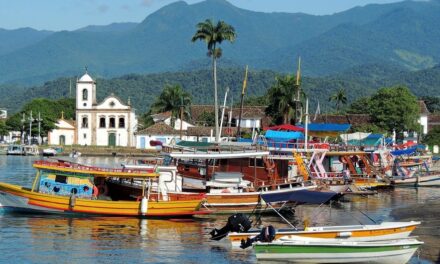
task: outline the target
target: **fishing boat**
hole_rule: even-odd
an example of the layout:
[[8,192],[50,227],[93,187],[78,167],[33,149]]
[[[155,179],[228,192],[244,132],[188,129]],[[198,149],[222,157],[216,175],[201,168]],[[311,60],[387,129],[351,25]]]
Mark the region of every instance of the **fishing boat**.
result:
[[[377,240],[403,238],[408,237],[420,222],[413,221],[405,222],[384,222],[379,224],[363,225],[327,226],[306,227],[302,229],[297,228],[281,215],[278,215],[291,227],[287,229],[281,229],[276,232],[274,236],[275,239],[294,237],[301,237],[307,239],[315,238],[322,239],[339,239],[342,241],[373,241]],[[310,193],[298,193],[287,196],[272,194],[265,194],[261,195],[261,199],[270,205],[275,202],[284,201],[293,201],[310,204],[321,204],[326,203],[334,198],[337,194],[328,192],[316,193],[311,196],[307,195]],[[239,232],[230,232],[228,236],[233,246],[240,246],[245,247],[249,246],[258,239],[254,239],[260,234],[260,230],[251,229],[249,230],[242,230]],[[278,212],[274,208],[274,212]]]
[[[375,241],[379,240],[404,238],[408,237],[411,233],[420,223],[416,221],[411,221],[407,222],[383,222],[379,224],[363,225],[329,226],[320,226],[308,227],[301,229],[290,228],[276,230],[275,239],[301,238],[306,240],[315,239],[325,239],[339,241]],[[240,247],[243,239],[245,242],[248,238],[252,238],[260,234],[260,230],[254,230],[256,229],[241,233],[233,232],[228,235],[233,247]]]
[[39,146],[33,145],[19,145],[13,144],[8,146],[7,155],[12,155],[31,156],[35,156],[40,154],[38,147]]
[[402,186],[423,187],[433,187],[440,186],[440,173],[438,172],[419,172],[415,174],[417,175],[413,175],[409,177],[396,176],[392,177],[391,181],[394,186]]
[[[164,200],[157,196],[153,196],[147,188],[147,180],[150,184],[152,179],[157,178],[158,174],[151,171],[141,170],[133,170],[123,171],[119,169],[104,168],[67,163],[46,161],[38,161],[34,163],[37,173],[31,188],[4,183],[0,183],[0,207],[8,211],[31,213],[38,213],[72,215],[101,215],[170,218],[171,217],[192,217],[193,215],[211,213],[207,210],[199,211],[203,196],[191,197],[187,200],[178,200],[174,201]],[[139,179],[143,182],[145,187],[141,197],[135,197],[130,200],[113,200],[109,195],[111,191],[105,183],[105,179],[110,177],[128,179]]]
[[292,262],[297,263],[366,263],[389,264],[398,264],[407,263],[418,248],[423,242],[411,237],[402,239],[375,241],[363,242],[365,241],[339,241],[341,242],[322,240],[311,240],[297,239],[274,241],[270,243],[264,242],[257,242],[254,246],[257,260]]

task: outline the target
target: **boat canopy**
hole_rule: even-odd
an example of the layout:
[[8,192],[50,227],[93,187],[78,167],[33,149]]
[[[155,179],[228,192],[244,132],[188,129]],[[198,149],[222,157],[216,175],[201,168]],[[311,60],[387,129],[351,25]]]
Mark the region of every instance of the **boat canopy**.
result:
[[395,156],[406,155],[410,155],[416,152],[417,148],[418,147],[414,147],[406,149],[402,150],[399,150],[391,151],[391,154]]
[[292,140],[303,139],[304,137],[303,133],[299,132],[294,132],[280,131],[268,130],[265,135],[265,136],[268,140],[279,141],[288,141]]
[[326,202],[338,196],[338,193],[334,192],[325,192],[306,190],[298,190],[298,191],[282,193],[273,193],[261,194],[261,198],[267,203],[276,202],[283,202],[287,201],[305,203],[317,204],[321,204]]
[[349,145],[362,146],[366,146],[371,147],[378,146],[382,141],[383,135],[381,134],[364,133],[360,132],[354,132],[356,133],[346,134],[341,134],[340,137],[343,140]]
[[[323,123],[311,123],[309,124],[308,125],[308,133],[310,136],[323,137],[329,136],[333,137],[337,137],[340,133],[345,132],[350,129],[351,125],[349,124],[345,124]],[[297,126],[305,127],[304,123]]]
[[264,128],[264,130],[268,130],[283,131],[291,131],[300,132],[304,132],[304,128],[299,126],[295,126],[290,124],[283,124],[281,125]]

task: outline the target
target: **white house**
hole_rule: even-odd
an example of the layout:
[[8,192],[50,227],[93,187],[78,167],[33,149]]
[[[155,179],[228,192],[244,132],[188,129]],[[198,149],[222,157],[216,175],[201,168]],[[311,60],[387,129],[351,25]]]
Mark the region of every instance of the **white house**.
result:
[[135,140],[134,133],[136,130],[138,122],[134,112],[129,101],[126,105],[118,98],[112,94],[106,98],[99,104],[96,100],[96,82],[86,73],[77,81],[76,88],[76,113],[77,127],[76,132],[77,144],[82,145],[115,146],[135,146]]
[[[141,149],[156,149],[157,145],[151,144],[151,141],[159,141],[165,144],[169,144],[173,140],[180,140],[180,131],[174,129],[170,126],[163,122],[159,122],[151,126],[136,133],[136,148]],[[186,139],[185,133],[182,134],[182,139]]]
[[64,120],[64,119],[63,115],[62,118],[58,120],[56,124],[55,123],[56,128],[49,132],[47,140],[49,145],[71,145],[76,144],[76,136],[75,129],[76,131],[75,122],[72,120]]
[[[167,112],[160,113],[151,115],[151,118],[152,116],[154,122],[157,123],[162,122],[170,126],[171,126],[171,111],[167,111]],[[177,130],[183,129],[181,130],[183,131],[187,131],[189,127],[193,127],[195,126],[185,121],[184,119],[182,122],[180,118],[178,118],[174,120],[174,129]]]

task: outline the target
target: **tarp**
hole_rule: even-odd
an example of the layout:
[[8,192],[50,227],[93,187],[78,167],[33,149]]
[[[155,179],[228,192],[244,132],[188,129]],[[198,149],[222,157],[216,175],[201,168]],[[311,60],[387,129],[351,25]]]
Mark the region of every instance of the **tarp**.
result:
[[342,134],[341,133],[340,138],[345,141],[356,140],[362,140],[368,137],[371,133],[356,132],[354,133],[346,134]]
[[395,156],[405,155],[409,155],[415,153],[417,149],[417,147],[414,147],[406,149],[402,150],[399,150],[391,151],[391,154]]
[[[325,137],[329,136],[332,137],[337,137],[340,133],[345,132],[350,128],[350,124],[342,124],[322,123],[323,124],[317,123],[310,123],[312,124],[308,124],[308,132],[309,136],[318,137]],[[297,126],[305,127],[304,123]]]
[[201,147],[207,147],[215,145],[213,143],[203,142],[187,141],[181,140],[183,141],[179,141],[176,145],[178,146],[185,147],[196,147],[194,148]]
[[282,202],[287,201],[304,203],[319,204],[325,203],[338,195],[338,193],[334,192],[325,192],[306,190],[299,190],[295,191],[279,193],[275,193],[261,194],[261,198],[267,203],[276,202]]
[[303,139],[304,137],[303,133],[299,132],[292,132],[278,131],[268,130],[265,135],[265,136],[268,140],[277,141],[288,141],[298,139]]
[[267,130],[284,131],[289,131],[304,132],[304,128],[299,126],[295,126],[290,124],[281,124],[283,125],[274,126],[266,128],[263,130]]
[[371,147],[378,146],[381,142],[381,140],[383,136],[382,134],[375,134],[367,133],[355,132],[357,133],[347,134],[341,134],[340,136],[343,140],[347,142],[348,145],[363,146],[367,146]]

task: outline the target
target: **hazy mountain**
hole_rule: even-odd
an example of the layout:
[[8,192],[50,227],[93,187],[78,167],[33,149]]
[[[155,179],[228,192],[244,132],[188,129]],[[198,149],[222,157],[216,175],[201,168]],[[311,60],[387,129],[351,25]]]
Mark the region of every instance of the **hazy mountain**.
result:
[[54,32],[42,30],[37,30],[30,28],[21,28],[12,30],[0,29],[0,56],[14,51],[30,45],[34,44],[48,36]]
[[184,2],[176,2],[164,7],[147,17],[140,23],[123,23],[104,26],[89,26],[76,31],[64,31],[51,34],[39,41],[0,54],[0,83],[38,83],[61,76],[77,75],[86,66],[99,76],[110,77],[130,73],[146,73],[200,69],[209,67],[209,60],[206,56],[206,46],[203,42],[193,43],[190,40],[196,29],[195,25],[206,18],[221,19],[234,26],[237,32],[237,40],[234,44],[223,43],[224,56],[220,61],[222,67],[250,65],[254,68],[267,69],[284,72],[292,72],[296,66],[297,57],[301,55],[304,75],[317,76],[333,74],[366,64],[391,64],[411,70],[430,68],[439,62],[440,52],[440,28],[436,26],[440,21],[440,5],[438,1],[410,1],[381,5],[376,4],[359,7],[331,15],[317,16],[298,13],[265,13],[246,10],[236,7],[224,0],[208,0],[190,5]]

